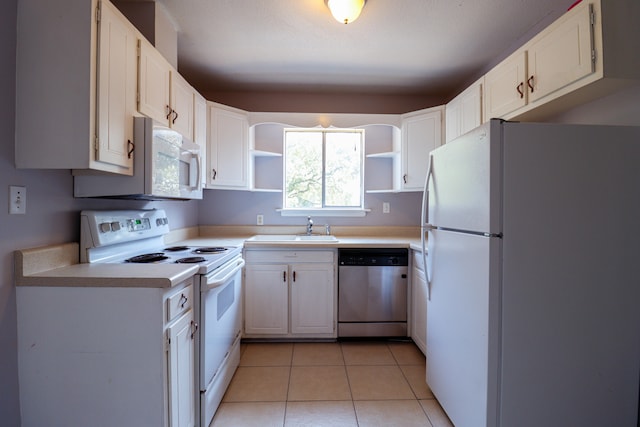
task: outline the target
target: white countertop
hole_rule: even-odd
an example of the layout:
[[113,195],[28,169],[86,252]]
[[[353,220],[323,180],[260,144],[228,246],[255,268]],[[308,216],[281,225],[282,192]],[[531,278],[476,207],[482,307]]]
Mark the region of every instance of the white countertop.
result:
[[[198,265],[180,264],[154,264],[152,269],[143,264],[95,264],[79,263],[79,246],[77,242],[15,251],[16,286],[45,286],[140,287],[172,287],[193,276],[198,270]],[[205,236],[193,237],[170,243],[193,246],[242,246],[246,249],[309,249],[397,247],[421,251],[420,237],[336,236],[337,241],[246,241],[253,235],[239,235],[237,236]]]

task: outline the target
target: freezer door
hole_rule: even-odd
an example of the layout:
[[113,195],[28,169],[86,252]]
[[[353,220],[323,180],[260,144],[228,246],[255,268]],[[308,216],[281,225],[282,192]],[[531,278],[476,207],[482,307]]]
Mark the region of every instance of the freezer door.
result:
[[496,234],[501,232],[501,212],[500,208],[501,186],[501,121],[493,120],[488,123],[437,149],[432,153],[431,170],[431,178],[425,195],[428,203],[428,222],[434,226],[457,230]]
[[427,306],[426,380],[429,386],[455,426],[496,426],[497,400],[497,368],[499,300],[500,276],[499,272],[501,239],[440,230],[430,230],[428,238],[428,267],[431,272],[430,295]]

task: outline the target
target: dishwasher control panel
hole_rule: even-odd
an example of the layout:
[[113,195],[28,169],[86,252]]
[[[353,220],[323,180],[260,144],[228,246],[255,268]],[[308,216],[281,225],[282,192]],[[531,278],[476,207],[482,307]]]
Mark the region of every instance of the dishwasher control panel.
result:
[[338,264],[341,266],[408,266],[408,250],[403,248],[368,248],[366,249],[339,249]]

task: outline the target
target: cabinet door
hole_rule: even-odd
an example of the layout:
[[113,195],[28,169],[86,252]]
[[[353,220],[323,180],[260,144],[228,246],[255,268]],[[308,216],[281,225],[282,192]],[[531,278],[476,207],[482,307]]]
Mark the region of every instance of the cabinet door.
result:
[[413,268],[412,283],[412,314],[411,337],[421,351],[426,355],[426,339],[427,317],[427,290],[426,277],[424,271],[417,268]]
[[209,165],[207,173],[207,186],[211,188],[227,188],[244,189],[248,188],[248,175],[247,171],[248,153],[248,120],[247,115],[238,112],[211,106],[210,110],[208,151]]
[[482,82],[478,81],[461,93],[449,103],[446,106],[446,115],[445,119],[446,127],[446,133],[445,137],[446,143],[469,131],[479,126],[482,122]]
[[245,268],[245,334],[288,334],[288,265],[252,265],[248,264]]
[[166,60],[147,40],[140,39],[139,65],[138,72],[139,81],[138,94],[139,92],[138,107],[138,111],[142,114],[152,118],[161,123],[168,126],[171,110],[170,84],[171,80],[171,66]]
[[176,72],[172,72],[171,79],[171,106],[174,111],[170,119],[170,126],[188,139],[194,141],[194,114],[195,102],[194,90],[185,79]]
[[334,332],[334,293],[333,264],[319,264],[294,264],[290,266],[291,306],[291,334],[329,334]]
[[445,118],[445,142],[449,142],[461,135],[462,106],[460,100],[456,98],[446,105]]
[[403,119],[402,128],[402,165],[401,190],[418,191],[423,189],[428,165],[428,157],[430,152],[442,144],[442,116],[441,111],[434,111],[408,117]]
[[194,338],[195,328],[193,310],[189,310],[172,325],[167,328],[169,343],[169,354],[168,361],[169,373],[168,377],[169,385],[169,409],[170,427],[190,427],[195,425],[195,369]]
[[527,101],[527,96],[526,81],[527,77],[526,64],[526,52],[521,51],[506,59],[486,74],[485,77],[484,104],[485,108],[485,119],[500,118],[517,109],[526,105]]
[[136,108],[137,70],[137,36],[133,27],[109,1],[101,1],[100,8],[98,59],[97,130],[98,139],[96,143],[96,161],[113,164],[122,168],[119,172],[126,175],[133,175],[133,118]]
[[568,16],[566,21],[531,45],[528,50],[528,78],[529,102],[533,102],[542,98],[549,94],[586,76],[595,71],[595,63],[592,57],[592,37],[591,13],[590,8],[585,7]]

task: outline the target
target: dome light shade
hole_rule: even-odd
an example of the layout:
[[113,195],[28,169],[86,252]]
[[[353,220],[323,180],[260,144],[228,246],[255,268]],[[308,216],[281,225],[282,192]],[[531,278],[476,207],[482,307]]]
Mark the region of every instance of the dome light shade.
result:
[[327,6],[336,20],[341,23],[347,24],[356,20],[359,16],[366,0],[327,0]]

